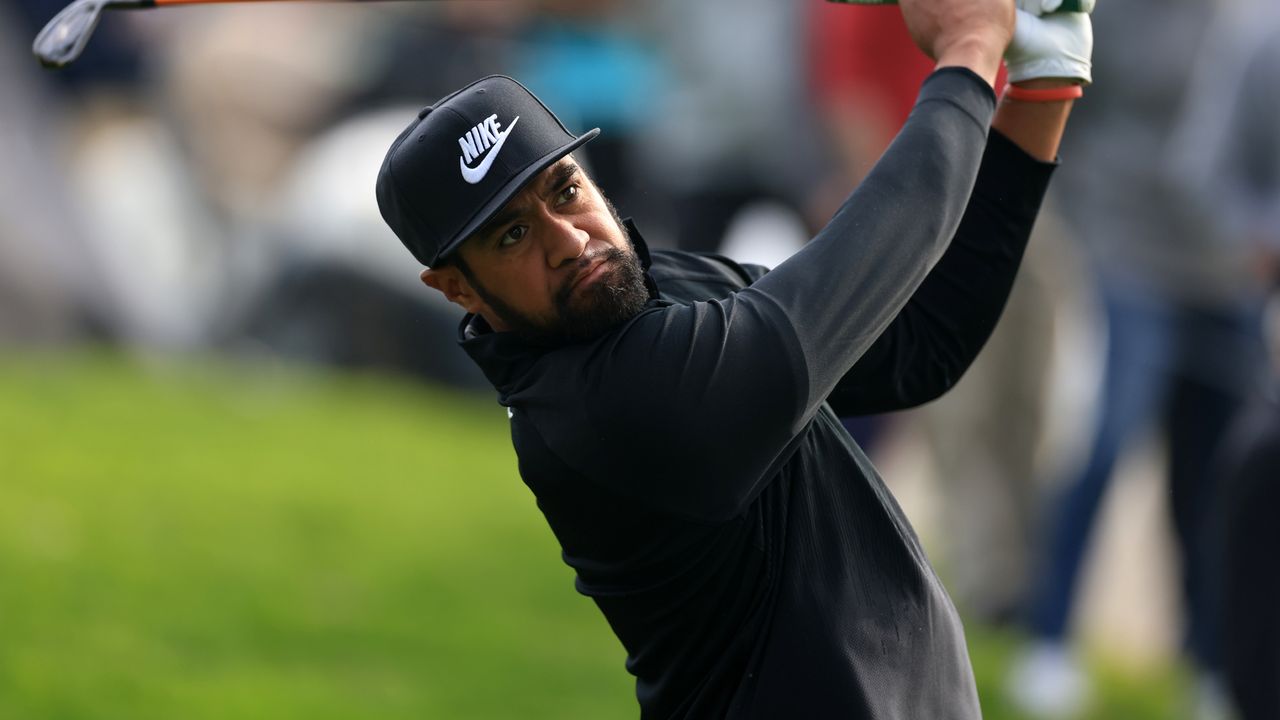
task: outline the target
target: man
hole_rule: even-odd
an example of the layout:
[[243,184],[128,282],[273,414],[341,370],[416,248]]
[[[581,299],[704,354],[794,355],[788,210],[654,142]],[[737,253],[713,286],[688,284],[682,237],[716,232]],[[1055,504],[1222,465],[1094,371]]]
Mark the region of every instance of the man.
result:
[[[1265,24],[1265,14],[1242,3],[1133,1],[1104,4],[1097,12],[1099,88],[1076,116],[1066,150],[1074,160],[1054,179],[1066,222],[1090,281],[1084,288],[1091,315],[1101,330],[1097,397],[1092,401],[1080,455],[1062,468],[1040,519],[1042,541],[1029,585],[1026,628],[1033,640],[1012,664],[1008,680],[1014,704],[1044,715],[1069,715],[1087,705],[1095,691],[1077,649],[1085,580],[1107,507],[1128,460],[1150,443],[1167,523],[1172,576],[1178,590],[1175,619],[1191,681],[1195,717],[1222,716],[1220,630],[1214,616],[1212,592],[1218,565],[1204,550],[1213,530],[1213,501],[1220,481],[1212,467],[1232,419],[1256,392],[1263,358],[1258,323],[1263,296],[1249,242],[1213,222],[1221,213],[1239,208],[1249,195],[1235,179],[1266,162],[1266,146],[1250,144],[1240,130],[1217,131],[1233,108],[1223,96],[1240,86],[1251,100],[1255,94],[1240,68],[1213,71],[1205,54],[1214,18],[1239,8],[1252,36]],[[1180,116],[1191,103],[1204,103],[1206,120],[1180,132]],[[1217,138],[1228,138],[1235,151],[1223,175],[1213,158]],[[1248,113],[1261,138],[1275,135],[1275,118]],[[1234,55],[1252,44],[1245,35],[1229,43]],[[1168,46],[1182,49],[1167,58],[1160,53]],[[1263,104],[1277,95],[1265,91],[1257,99]]]
[[[1214,490],[1200,559],[1208,570],[1205,609],[1219,647],[1222,676],[1239,720],[1280,719],[1280,574],[1257,570],[1272,566],[1275,549],[1280,547],[1280,525],[1274,521],[1280,502],[1280,345],[1280,253],[1280,137],[1274,121],[1280,114],[1280,96],[1273,92],[1254,92],[1252,88],[1280,86],[1280,6],[1268,0],[1250,0],[1220,7],[1196,57],[1185,106],[1172,134],[1170,170],[1186,195],[1213,217],[1217,237],[1248,258],[1248,267],[1234,275],[1238,293],[1247,300],[1253,292],[1255,301],[1242,304],[1256,323],[1249,331],[1265,340],[1262,381],[1244,389],[1241,409],[1225,428],[1210,471]],[[1222,335],[1214,340],[1214,352],[1223,351]],[[1239,372],[1232,379],[1242,383],[1253,378]],[[1258,310],[1269,295],[1269,308]]]
[[485,78],[426,109],[394,142],[378,179],[378,196],[384,218],[421,263],[423,281],[466,310],[459,341],[491,380],[509,411],[519,467],[577,575],[577,589],[595,600],[625,647],[644,718],[977,718],[980,713],[960,622],[900,509],[834,414],[880,412],[923,402],[946,390],[975,355],[998,316],[1047,182],[1075,85],[1089,80],[1088,17],[1019,15],[1018,42],[1009,50],[1011,80],[1048,87],[996,107],[992,83],[1014,30],[1013,0],[903,0],[902,11],[914,37],[940,68],[924,83],[916,110],[883,159],[817,238],[771,273],[714,256],[648,251],[634,226],[621,221],[570,154],[595,134],[574,137],[525,89],[507,78]]

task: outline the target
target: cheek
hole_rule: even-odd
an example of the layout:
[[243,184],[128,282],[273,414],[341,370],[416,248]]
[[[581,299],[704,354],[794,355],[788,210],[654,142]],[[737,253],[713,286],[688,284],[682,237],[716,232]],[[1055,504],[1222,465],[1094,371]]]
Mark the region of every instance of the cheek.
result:
[[590,235],[616,248],[625,250],[629,248],[630,244],[624,232],[614,221],[611,215],[605,210],[602,217],[593,219],[588,231]]
[[538,264],[530,263],[530,266],[505,274],[501,297],[514,308],[531,315],[538,316],[546,315],[553,304],[554,292],[559,289],[554,283],[552,277]]

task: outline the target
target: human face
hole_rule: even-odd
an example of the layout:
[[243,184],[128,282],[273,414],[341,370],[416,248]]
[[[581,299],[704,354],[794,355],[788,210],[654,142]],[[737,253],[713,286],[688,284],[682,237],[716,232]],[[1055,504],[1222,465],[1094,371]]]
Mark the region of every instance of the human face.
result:
[[456,271],[465,285],[461,299],[449,298],[485,318],[496,331],[513,331],[532,339],[556,341],[595,337],[640,312],[648,298],[642,268],[615,210],[570,156],[539,174],[534,181],[498,212],[493,219],[459,247]]

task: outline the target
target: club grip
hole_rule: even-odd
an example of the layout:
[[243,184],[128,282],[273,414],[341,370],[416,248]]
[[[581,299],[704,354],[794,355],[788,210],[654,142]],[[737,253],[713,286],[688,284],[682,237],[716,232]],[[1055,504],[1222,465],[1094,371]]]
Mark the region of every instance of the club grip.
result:
[[[1053,13],[1090,12],[1094,4],[1094,0],[1063,0],[1062,4]],[[894,5],[898,4],[897,0],[826,0],[829,2],[841,4],[872,5]]]

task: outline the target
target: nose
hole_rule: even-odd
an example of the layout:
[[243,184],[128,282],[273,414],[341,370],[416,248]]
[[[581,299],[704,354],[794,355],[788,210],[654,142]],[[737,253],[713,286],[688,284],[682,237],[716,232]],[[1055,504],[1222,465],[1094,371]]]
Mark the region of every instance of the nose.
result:
[[546,236],[546,251],[548,265],[553,268],[558,268],[579,258],[585,251],[590,235],[587,231],[579,227],[569,218],[552,216]]

